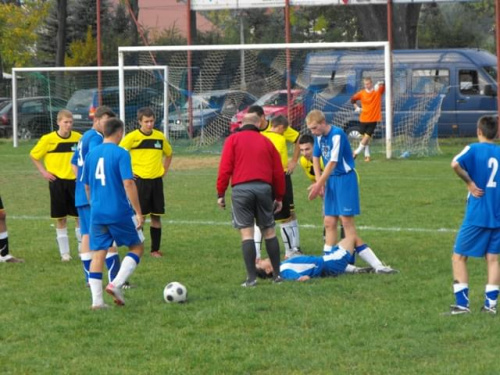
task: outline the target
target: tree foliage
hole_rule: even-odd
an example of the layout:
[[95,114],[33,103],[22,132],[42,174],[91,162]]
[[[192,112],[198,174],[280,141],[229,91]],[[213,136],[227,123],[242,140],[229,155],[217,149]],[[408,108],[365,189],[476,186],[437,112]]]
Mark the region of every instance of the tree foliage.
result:
[[97,49],[97,42],[93,35],[91,26],[89,24],[85,41],[80,40],[76,40],[70,43],[68,50],[68,53],[65,58],[65,66],[91,66],[96,65],[97,59],[96,51]]
[[0,54],[2,63],[4,68],[9,69],[12,67],[18,67],[32,65],[34,59],[37,37],[36,31],[41,24],[46,13],[46,8],[45,4],[34,1],[32,2],[25,2],[23,6],[18,6],[14,4],[0,4]]

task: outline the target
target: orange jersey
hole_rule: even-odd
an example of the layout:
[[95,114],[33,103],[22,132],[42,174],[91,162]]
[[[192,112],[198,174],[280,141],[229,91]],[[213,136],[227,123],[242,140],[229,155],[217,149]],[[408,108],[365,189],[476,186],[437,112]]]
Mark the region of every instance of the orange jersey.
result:
[[382,100],[382,96],[385,91],[385,85],[380,85],[376,90],[375,88],[369,92],[365,89],[358,92],[351,97],[351,102],[355,102],[359,100],[361,103],[361,107],[360,122],[366,123],[373,122],[380,122],[382,119],[381,104]]

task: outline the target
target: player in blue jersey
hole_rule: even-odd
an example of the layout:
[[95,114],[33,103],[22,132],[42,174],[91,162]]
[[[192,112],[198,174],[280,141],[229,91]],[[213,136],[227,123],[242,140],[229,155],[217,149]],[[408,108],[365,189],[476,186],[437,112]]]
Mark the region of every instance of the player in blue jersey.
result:
[[485,290],[485,301],[481,311],[493,314],[497,314],[497,304],[500,281],[500,270],[498,262],[498,255],[500,251],[500,178],[499,174],[500,154],[500,147],[495,144],[494,140],[498,133],[498,121],[496,117],[485,116],[479,119],[477,127],[477,134],[479,142],[466,146],[453,160],[451,165],[455,172],[466,184],[468,191],[468,196],[465,217],[456,238],[452,258],[452,265],[454,282],[453,286],[456,303],[451,305],[449,314],[453,315],[470,313],[468,293],[468,280],[467,261],[468,257],[485,257],[487,265],[487,284]]
[[[86,131],[80,140],[71,162],[76,176],[75,203],[80,219],[81,245],[80,256],[84,270],[86,283],[88,283],[88,278],[89,270],[92,254],[89,248],[90,208],[90,206],[85,192],[85,188],[82,179],[84,164],[87,154],[95,147],[103,143],[103,131],[104,123],[110,118],[116,117],[115,113],[108,106],[101,106],[96,109],[93,122],[93,126],[90,130]],[[116,247],[111,247],[106,256],[106,263],[108,270],[108,278],[110,282],[115,278],[120,267],[120,260]]]
[[[290,258],[282,262],[280,266],[281,277],[286,280],[306,281],[312,278],[327,277],[336,276],[345,273],[367,273],[373,271],[372,267],[359,268],[348,264],[354,252],[353,246],[349,247],[349,242],[344,239],[338,245],[333,248],[331,252],[322,256],[317,256],[301,255]],[[256,265],[257,271],[257,275],[262,278],[271,278],[273,269],[271,262],[267,258],[258,260]]]
[[121,288],[137,267],[144,250],[143,243],[144,237],[141,229],[144,221],[141,210],[136,186],[132,169],[130,154],[118,145],[124,135],[124,125],[122,121],[112,117],[106,122],[103,130],[104,140],[102,144],[94,148],[87,156],[84,168],[83,179],[91,207],[90,248],[93,252],[92,261],[90,267],[89,282],[92,295],[92,309],[99,309],[107,307],[103,302],[102,275],[102,270],[108,248],[115,242],[119,246],[124,245],[129,247],[129,251],[124,258],[119,271],[114,280],[106,286],[106,292],[112,296],[117,305],[124,305],[124,300]]
[[[315,176],[320,176],[309,188],[309,200],[315,199],[319,195],[324,196],[324,216],[325,238],[324,253],[329,254],[337,241],[337,229],[339,218],[344,229],[346,239],[350,246],[355,247],[360,257],[375,268],[376,273],[390,274],[399,272],[383,264],[374,253],[357,235],[355,226],[354,217],[360,214],[359,191],[357,175],[354,170],[355,166],[351,148],[347,137],[343,130],[337,127],[327,124],[323,112],[313,109],[306,117],[307,127],[315,137],[313,156],[313,166]],[[324,169],[321,168],[320,158],[322,158]]]

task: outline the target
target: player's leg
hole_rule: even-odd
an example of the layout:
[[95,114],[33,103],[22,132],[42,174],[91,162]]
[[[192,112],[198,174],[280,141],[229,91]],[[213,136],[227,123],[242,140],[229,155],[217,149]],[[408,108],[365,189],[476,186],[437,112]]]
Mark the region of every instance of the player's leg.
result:
[[90,206],[88,205],[86,206],[78,207],[78,210],[80,222],[81,246],[80,251],[80,257],[85,277],[86,285],[89,281],[90,266],[92,258],[92,254],[90,251],[90,240],[89,236],[90,230]]
[[357,156],[364,150],[366,141],[366,136],[367,138],[366,131],[366,123],[360,123],[360,134],[362,134],[363,135],[359,145],[358,144],[358,148],[353,152],[353,157],[355,160]]
[[498,260],[498,255],[500,247],[500,229],[490,229],[491,233],[489,246],[486,252],[487,274],[487,284],[485,287],[485,302],[482,311],[493,314],[497,314],[497,310],[500,280],[500,268]]
[[333,248],[337,242],[337,234],[338,216],[324,215],[323,221],[324,225],[325,239],[324,248],[323,250],[325,254],[332,252]]
[[257,261],[262,258],[261,257],[262,243],[262,237],[263,239],[262,233],[259,227],[255,224],[254,227],[254,240],[256,252],[256,261]]
[[123,305],[125,304],[122,291],[123,286],[134,272],[139,263],[144,251],[144,237],[141,229],[137,229],[137,223],[134,217],[124,219],[123,222],[111,225],[108,226],[109,232],[118,246],[124,245],[129,247],[129,251],[123,259],[118,273],[112,282],[109,283],[106,288],[106,292],[113,296],[114,300],[117,305]]
[[115,279],[119,271],[121,265],[120,258],[116,244],[113,241],[113,245],[108,249],[105,261],[106,262],[106,266],[108,270],[108,281],[111,282]]
[[2,201],[0,197],[0,263],[21,263],[25,260],[18,258],[16,258],[9,254],[9,247],[8,234],[6,220],[6,212],[3,206]]
[[72,258],[70,254],[70,249],[66,217],[61,218],[56,218],[56,237],[58,245],[61,258],[62,262],[69,262]]
[[103,271],[103,267],[105,259],[106,254],[106,250],[97,250],[92,252],[92,260],[90,264],[89,275],[89,284],[91,292],[92,298],[92,310],[100,309],[106,306],[104,302],[103,295],[103,287],[102,283]]
[[149,194],[150,206],[150,218],[151,222],[150,226],[151,246],[151,255],[155,257],[162,257],[163,255],[160,249],[162,232],[161,217],[165,212],[165,204],[163,188],[163,179],[161,178],[151,180],[147,180],[147,183],[151,185],[147,194]]
[[282,215],[280,218],[275,215],[275,220],[283,219],[280,223],[281,236],[285,247],[285,258],[288,257],[302,254],[300,247],[300,237],[298,223],[295,211],[293,187],[291,176],[290,174],[285,174],[286,192],[283,202]]
[[374,269],[375,273],[382,274],[392,274],[400,272],[386,265],[382,262],[368,245],[358,236],[355,243],[355,254],[358,254],[360,258],[370,265]]
[[56,220],[56,238],[62,262],[67,262],[71,260],[70,249],[67,225],[67,216],[70,215],[77,216],[76,209],[74,205],[74,192],[73,195],[73,204],[71,207],[71,199],[68,198],[67,180],[57,179],[55,181],[51,181],[49,184],[51,207],[51,217]]
[[273,280],[278,283],[281,282],[280,269],[280,252],[279,243],[276,236],[275,227],[269,227],[264,229],[263,230],[263,235],[265,239],[266,245],[266,250],[268,254],[270,260],[273,267]]

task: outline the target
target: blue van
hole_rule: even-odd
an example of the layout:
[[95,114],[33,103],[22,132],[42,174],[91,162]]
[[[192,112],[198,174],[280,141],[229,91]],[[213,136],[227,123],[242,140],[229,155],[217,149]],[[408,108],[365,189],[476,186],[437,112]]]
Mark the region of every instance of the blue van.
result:
[[[484,115],[497,115],[497,87],[496,83],[497,71],[497,61],[496,56],[480,49],[437,49],[435,50],[393,50],[393,97],[404,98],[399,106],[395,105],[393,119],[395,132],[399,124],[399,121],[412,111],[416,102],[422,97],[435,95],[437,106],[441,105],[441,110],[437,125],[438,136],[475,136],[477,120]],[[364,52],[342,51],[328,51],[309,54],[306,59],[304,78],[309,93],[306,98],[306,109],[322,108],[329,122],[339,118],[337,114],[342,108],[351,107],[349,101],[351,96],[362,88],[362,77],[371,76],[374,82],[383,79],[383,52],[378,50]],[[343,116],[341,125],[345,130],[354,129],[359,125],[358,116],[353,113],[349,117]],[[384,129],[382,125],[377,133]],[[427,107],[430,112],[435,110]]]
[[[125,87],[125,94],[126,101],[125,110],[125,122],[127,130],[134,129],[137,124],[137,110],[143,107],[150,107],[156,112],[156,122],[158,126],[163,118],[163,93],[148,87]],[[92,127],[94,116],[96,109],[99,105],[98,88],[76,90],[68,101],[66,108],[73,113],[74,124],[73,128],[77,131],[84,132]],[[109,106],[118,116],[119,112],[119,86],[102,88],[101,93],[102,105]]]

